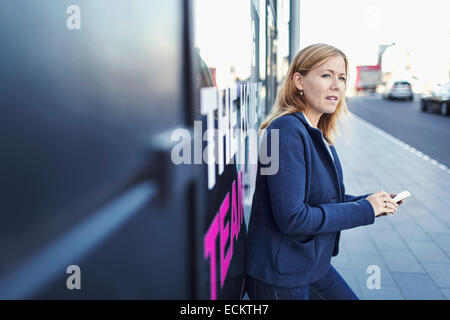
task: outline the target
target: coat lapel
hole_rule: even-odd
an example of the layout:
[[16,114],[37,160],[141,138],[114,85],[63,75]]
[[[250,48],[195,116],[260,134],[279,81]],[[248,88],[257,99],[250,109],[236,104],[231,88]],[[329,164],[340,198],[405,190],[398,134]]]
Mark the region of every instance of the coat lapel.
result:
[[338,182],[339,188],[338,188],[342,203],[344,201],[343,186],[343,180],[342,171],[339,159],[336,151],[334,146],[332,145],[330,145],[330,149],[333,155],[334,160],[333,162],[336,175]]
[[316,146],[320,146],[322,152],[325,152],[327,158],[331,168],[332,173],[331,173],[333,181],[341,201],[343,201],[343,197],[342,193],[341,182],[342,178],[340,174],[338,169],[339,163],[338,156],[334,147],[334,146],[330,145],[330,149],[333,156],[332,158],[324,141],[323,142],[322,133],[319,129],[311,127],[305,118],[302,112],[294,113],[294,114],[305,126]]

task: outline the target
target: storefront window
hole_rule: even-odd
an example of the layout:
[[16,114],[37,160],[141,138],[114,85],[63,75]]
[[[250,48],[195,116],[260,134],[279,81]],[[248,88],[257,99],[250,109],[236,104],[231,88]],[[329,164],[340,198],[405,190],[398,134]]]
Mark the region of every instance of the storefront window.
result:
[[289,68],[289,29],[290,15],[289,0],[277,0],[277,17],[278,41],[277,64],[277,81],[280,86]]
[[234,86],[236,81],[247,81],[251,78],[252,64],[255,60],[255,48],[254,37],[255,29],[252,25],[251,4],[251,0],[194,0],[194,46],[198,51],[201,57],[209,68],[215,84],[220,88],[228,88]]

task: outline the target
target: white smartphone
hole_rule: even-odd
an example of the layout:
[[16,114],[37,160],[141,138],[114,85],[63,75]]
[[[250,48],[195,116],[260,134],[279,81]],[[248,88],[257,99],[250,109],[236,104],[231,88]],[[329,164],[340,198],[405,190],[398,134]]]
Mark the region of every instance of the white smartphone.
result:
[[405,191],[400,192],[397,196],[393,198],[394,203],[395,202],[398,202],[407,198],[412,195],[409,193],[411,192],[409,192],[405,190]]

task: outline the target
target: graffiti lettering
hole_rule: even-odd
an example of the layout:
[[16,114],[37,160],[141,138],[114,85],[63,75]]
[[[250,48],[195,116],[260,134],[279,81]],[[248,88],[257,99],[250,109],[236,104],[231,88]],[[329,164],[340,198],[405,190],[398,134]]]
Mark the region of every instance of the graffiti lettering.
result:
[[[230,208],[230,193],[228,192],[223,201],[218,212],[214,218],[204,238],[204,259],[210,259],[210,291],[211,299],[214,300],[217,298],[217,289],[216,284],[217,280],[216,265],[216,242],[219,235],[220,247],[220,280],[221,288],[223,287],[230,264],[233,254],[234,243],[238,238],[240,232],[240,228],[244,218],[243,194],[242,190],[244,183],[244,176],[242,171],[239,171],[237,181],[237,198],[236,195],[236,181],[233,180],[231,196],[231,217],[231,221],[225,222],[227,216]],[[224,251],[229,240],[229,247],[227,252]],[[230,232],[230,224],[231,226],[231,235]]]

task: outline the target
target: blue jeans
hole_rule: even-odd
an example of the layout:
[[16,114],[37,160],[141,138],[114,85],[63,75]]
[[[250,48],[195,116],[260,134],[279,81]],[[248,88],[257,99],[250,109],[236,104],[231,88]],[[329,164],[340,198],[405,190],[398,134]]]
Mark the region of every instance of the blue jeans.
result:
[[264,283],[247,275],[247,292],[250,299],[255,300],[359,300],[355,294],[345,281],[335,269],[332,265],[327,274],[321,279],[308,285],[291,288],[278,287]]

